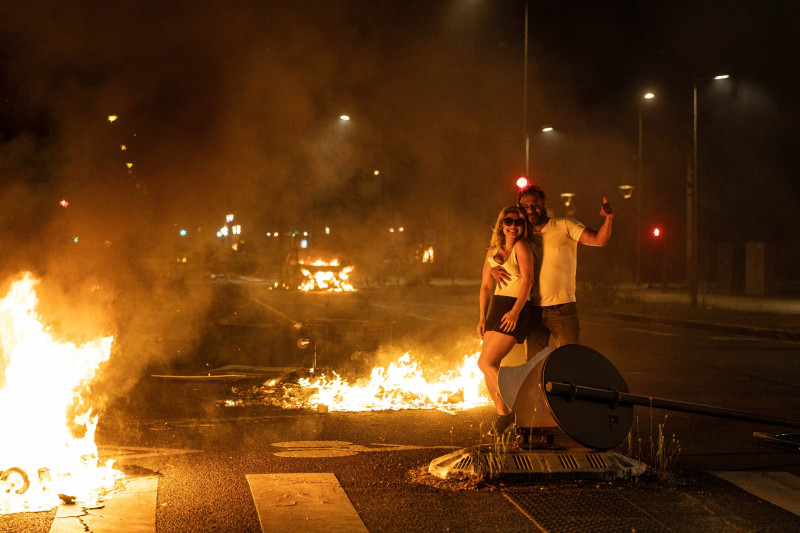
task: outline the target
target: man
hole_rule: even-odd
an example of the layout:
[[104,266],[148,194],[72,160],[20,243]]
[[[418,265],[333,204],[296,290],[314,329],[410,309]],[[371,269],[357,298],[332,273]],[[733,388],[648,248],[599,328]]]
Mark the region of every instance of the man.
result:
[[[547,217],[545,192],[534,184],[521,189],[518,195],[518,204],[525,212],[533,230],[531,241],[534,255],[534,283],[530,298],[534,305],[541,306],[541,322],[536,319],[526,341],[527,358],[530,359],[548,345],[551,335],[556,346],[579,343],[579,327],[576,304],[577,243],[593,246],[606,246],[610,240],[612,228],[613,212],[610,204],[604,195],[600,213],[604,220],[598,231],[593,231],[574,219],[562,217]],[[504,286],[510,277],[501,266],[492,269],[492,275],[500,286]]]

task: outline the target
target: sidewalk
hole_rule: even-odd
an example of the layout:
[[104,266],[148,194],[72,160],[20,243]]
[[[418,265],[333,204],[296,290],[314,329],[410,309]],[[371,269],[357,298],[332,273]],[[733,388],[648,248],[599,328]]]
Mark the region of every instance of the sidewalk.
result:
[[698,294],[697,308],[691,308],[689,291],[684,288],[669,287],[664,288],[642,287],[624,285],[618,288],[615,304],[608,309],[587,309],[588,312],[608,315],[631,320],[666,323],[723,332],[740,333],[784,340],[800,341],[800,297],[768,296],[761,297],[742,294],[727,294],[704,292]]

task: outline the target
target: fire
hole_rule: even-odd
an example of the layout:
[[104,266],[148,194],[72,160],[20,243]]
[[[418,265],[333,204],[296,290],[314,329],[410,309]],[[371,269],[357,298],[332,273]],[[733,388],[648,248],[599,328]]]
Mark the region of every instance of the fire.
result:
[[[311,266],[339,266],[339,261],[338,259],[334,259],[329,262],[326,262],[320,259],[319,259],[310,263]],[[306,264],[302,261],[301,260],[299,264]]]
[[59,503],[59,494],[69,495],[85,502],[97,500],[102,492],[111,488],[121,473],[111,468],[111,462],[99,467],[94,439],[97,418],[84,398],[100,364],[109,358],[113,337],[101,337],[82,345],[54,341],[36,313],[37,298],[34,289],[36,282],[29,273],[12,283],[9,293],[0,302],[0,425],[0,513],[40,510],[51,508]]
[[[491,403],[484,387],[484,377],[476,365],[480,352],[465,356],[456,368],[440,374],[424,370],[419,362],[407,352],[385,367],[374,367],[369,378],[358,380],[351,384],[334,372],[330,377],[322,375],[317,378],[301,378],[296,389],[286,388],[281,391],[275,382],[266,383],[261,389],[261,394],[277,394],[270,403],[285,408],[303,408],[316,409],[325,405],[329,411],[363,411],[417,409],[436,409],[452,413]],[[238,405],[244,402],[229,402],[225,405]]]
[[350,274],[353,270],[353,266],[346,266],[336,270],[331,269],[328,267],[339,267],[339,259],[334,259],[328,262],[321,260],[316,260],[310,263],[299,262],[300,267],[300,271],[303,277],[300,284],[299,289],[303,291],[312,291],[317,290],[333,292],[352,292],[356,290],[349,281]]

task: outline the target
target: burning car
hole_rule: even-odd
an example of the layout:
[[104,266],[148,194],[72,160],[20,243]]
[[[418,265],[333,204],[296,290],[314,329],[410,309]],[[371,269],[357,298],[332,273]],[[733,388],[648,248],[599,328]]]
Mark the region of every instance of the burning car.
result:
[[288,288],[305,291],[352,292],[356,290],[351,283],[350,276],[355,267],[340,260],[338,256],[329,252],[316,251],[294,248],[287,256],[284,266],[282,276],[283,285]]

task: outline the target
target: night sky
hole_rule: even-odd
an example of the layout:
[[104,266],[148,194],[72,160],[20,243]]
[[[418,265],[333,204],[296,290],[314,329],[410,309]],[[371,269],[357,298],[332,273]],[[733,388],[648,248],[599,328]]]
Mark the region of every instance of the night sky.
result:
[[[87,270],[140,271],[140,259],[169,255],[179,227],[208,239],[232,212],[255,240],[269,231],[320,230],[329,225],[357,251],[386,248],[386,227],[403,226],[418,240],[426,233],[463,262],[474,254],[474,263],[451,267],[461,276],[477,275],[496,212],[514,202],[514,180],[526,171],[523,116],[524,1],[454,0],[274,1],[0,2],[0,247],[7,271],[29,266],[57,271],[80,233],[83,253],[71,265]],[[612,247],[600,254],[581,254],[599,265],[613,261],[615,275],[629,277],[634,235],[632,202],[623,200],[616,187],[637,180],[637,121],[641,110],[643,133],[643,202],[645,224],[662,224],[674,278],[684,276],[686,179],[691,144],[693,83],[698,82],[701,249],[713,258],[715,242],[729,242],[740,249],[748,239],[774,242],[779,276],[794,273],[799,182],[797,149],[800,83],[800,3],[792,1],[530,1],[527,115],[532,179],[548,191],[550,207],[562,214],[561,192],[575,193],[576,217],[596,229],[602,194],[609,195],[617,213]],[[104,262],[108,249],[125,250],[111,268]],[[641,94],[653,91],[657,98],[642,105]],[[728,81],[708,81],[721,72],[732,75]],[[545,123],[556,128],[550,136],[539,131]]]

